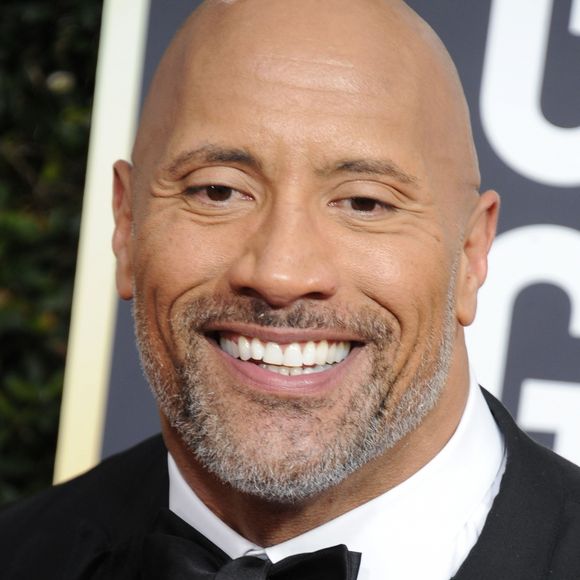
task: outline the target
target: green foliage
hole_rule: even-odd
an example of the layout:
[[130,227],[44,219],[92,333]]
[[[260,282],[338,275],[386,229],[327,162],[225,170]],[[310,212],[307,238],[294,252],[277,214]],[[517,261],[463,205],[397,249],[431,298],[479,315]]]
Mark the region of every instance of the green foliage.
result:
[[0,10],[0,201],[0,503],[18,498],[50,484],[52,473],[78,237],[100,21],[101,2],[97,0],[2,0]]

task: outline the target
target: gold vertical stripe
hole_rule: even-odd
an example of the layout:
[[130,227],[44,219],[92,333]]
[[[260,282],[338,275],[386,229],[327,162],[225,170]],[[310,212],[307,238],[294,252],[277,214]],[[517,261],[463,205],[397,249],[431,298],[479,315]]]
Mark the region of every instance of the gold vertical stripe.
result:
[[100,461],[116,315],[115,267],[111,246],[113,224],[111,206],[112,163],[118,158],[129,158],[136,126],[140,95],[150,0],[104,0],[90,141],[75,284],[54,476],[54,483],[62,482],[90,468]]

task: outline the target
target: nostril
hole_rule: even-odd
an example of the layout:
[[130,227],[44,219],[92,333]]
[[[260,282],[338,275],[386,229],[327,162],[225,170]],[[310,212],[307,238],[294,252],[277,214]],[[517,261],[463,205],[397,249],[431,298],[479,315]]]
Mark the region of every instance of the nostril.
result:
[[238,294],[247,297],[258,300],[272,310],[279,310],[287,307],[298,300],[305,298],[305,296],[303,295],[288,294],[274,291],[270,288],[261,291],[257,289],[249,287],[242,287],[237,290]]
[[252,288],[254,287],[244,286],[235,290],[237,294],[246,297],[257,299],[266,304],[273,310],[285,308],[299,301],[307,300],[318,301],[326,300],[333,294],[320,291],[307,292],[302,288],[279,287],[267,286]]
[[318,301],[327,299],[328,295],[323,292],[312,292],[302,297],[307,298]]
[[271,292],[262,292],[258,289],[247,286],[236,289],[237,293],[242,296],[258,299],[261,302],[266,304],[273,309],[282,308],[288,305],[288,300],[281,300],[279,296]]

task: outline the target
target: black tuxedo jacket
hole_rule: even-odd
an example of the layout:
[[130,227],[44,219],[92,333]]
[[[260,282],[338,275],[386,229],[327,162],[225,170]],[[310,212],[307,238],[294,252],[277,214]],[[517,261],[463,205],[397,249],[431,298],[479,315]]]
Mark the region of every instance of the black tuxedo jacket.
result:
[[[162,439],[158,436],[106,461],[83,476],[5,509],[0,514],[0,579],[5,580],[77,580],[91,576],[86,573],[103,552],[132,538],[144,535],[151,526],[159,508],[168,506],[167,455]],[[501,486],[479,539],[453,580],[580,580],[580,469],[530,440],[515,424],[507,412],[497,400],[486,394],[489,405],[506,439],[508,460]]]

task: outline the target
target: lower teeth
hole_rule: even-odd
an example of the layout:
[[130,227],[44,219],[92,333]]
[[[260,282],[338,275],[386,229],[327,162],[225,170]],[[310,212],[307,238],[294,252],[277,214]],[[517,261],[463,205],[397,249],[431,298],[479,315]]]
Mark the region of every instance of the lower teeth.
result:
[[260,367],[269,371],[288,376],[292,376],[317,373],[325,371],[333,367],[333,364],[318,365],[309,367],[287,367],[275,365],[271,365],[263,363],[258,364]]

